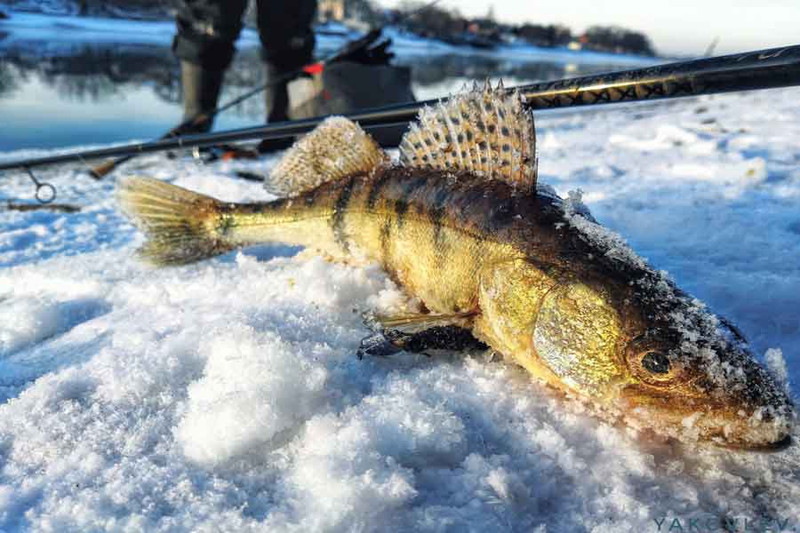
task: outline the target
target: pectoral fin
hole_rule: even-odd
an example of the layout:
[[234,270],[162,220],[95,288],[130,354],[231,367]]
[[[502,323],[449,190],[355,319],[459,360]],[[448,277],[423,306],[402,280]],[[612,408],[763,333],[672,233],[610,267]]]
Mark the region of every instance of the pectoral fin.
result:
[[358,357],[369,356],[387,356],[403,351],[415,353],[423,353],[433,350],[449,350],[458,351],[474,348],[486,349],[485,345],[472,336],[469,324],[476,313],[459,313],[448,315],[423,314],[388,317],[371,317],[366,320],[367,324],[375,333],[363,339],[358,351]]
[[426,313],[388,316],[380,315],[371,316],[366,319],[367,324],[374,328],[399,330],[405,333],[411,333],[425,330],[434,327],[451,325],[463,327],[468,326],[471,321],[477,313],[474,311],[448,314],[440,314]]

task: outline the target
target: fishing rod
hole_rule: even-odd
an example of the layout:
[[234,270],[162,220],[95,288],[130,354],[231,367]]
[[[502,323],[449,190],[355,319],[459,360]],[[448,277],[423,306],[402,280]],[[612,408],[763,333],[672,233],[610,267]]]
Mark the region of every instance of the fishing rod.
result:
[[[627,102],[656,100],[719,93],[800,85],[800,45],[672,63],[651,67],[524,85],[507,89],[519,91],[529,109],[538,110]],[[148,153],[183,148],[208,146],[221,143],[261,139],[287,138],[306,133],[318,125],[325,117],[311,118],[206,134],[189,135],[156,141],[123,145],[0,163],[0,170],[23,169],[29,172],[33,167],[98,158]],[[346,116],[368,130],[411,122],[423,106],[436,104],[440,100],[429,100],[360,111]]]
[[[344,59],[362,49],[366,49],[374,42],[379,39],[386,25],[373,29],[357,39],[348,42],[339,49],[328,56],[318,61],[301,67],[272,79],[238,96],[208,112],[202,112],[185,120],[160,137],[159,141],[184,135],[195,127],[209,123],[219,114],[280,83],[290,81],[300,75],[313,75],[322,72],[326,66]],[[89,174],[96,179],[101,179],[120,166],[139,154],[133,153],[103,162],[89,169]],[[432,1],[405,15],[400,19],[410,19],[436,5],[442,0],[432,0]]]

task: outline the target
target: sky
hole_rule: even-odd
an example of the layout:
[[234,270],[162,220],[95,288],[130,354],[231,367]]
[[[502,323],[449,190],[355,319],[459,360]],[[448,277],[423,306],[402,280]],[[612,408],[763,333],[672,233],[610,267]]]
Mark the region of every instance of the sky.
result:
[[[651,39],[659,53],[670,55],[702,55],[715,37],[720,38],[715,53],[730,53],[800,43],[800,0],[767,0],[744,2],[738,0],[605,1],[589,0],[554,1],[532,0],[499,1],[483,0],[440,0],[440,6],[459,9],[461,13],[468,16],[485,15],[492,4],[496,19],[506,22],[519,23],[526,21],[541,23],[563,23],[577,33],[594,24],[608,25],[613,24],[645,32]],[[396,7],[402,0],[377,0],[386,7]]]

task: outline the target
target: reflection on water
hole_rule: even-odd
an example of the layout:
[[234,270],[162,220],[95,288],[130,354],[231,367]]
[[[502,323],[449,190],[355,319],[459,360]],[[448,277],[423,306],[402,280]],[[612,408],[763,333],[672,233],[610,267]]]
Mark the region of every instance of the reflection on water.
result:
[[[137,139],[155,138],[179,122],[181,115],[181,90],[178,63],[167,46],[148,44],[122,44],[90,42],[21,41],[15,38],[5,43],[0,32],[0,114],[3,126],[0,130],[0,151],[24,148],[44,148],[115,142]],[[413,92],[422,100],[442,96],[460,88],[467,80],[503,77],[515,84],[609,70],[613,67],[598,64],[586,65],[501,60],[479,56],[447,55],[404,57],[400,50],[395,63],[412,67]],[[263,82],[264,72],[255,47],[246,47],[239,51],[233,64],[227,73],[222,102]],[[255,97],[220,115],[215,129],[224,129],[255,125],[263,122],[264,108],[262,98]]]

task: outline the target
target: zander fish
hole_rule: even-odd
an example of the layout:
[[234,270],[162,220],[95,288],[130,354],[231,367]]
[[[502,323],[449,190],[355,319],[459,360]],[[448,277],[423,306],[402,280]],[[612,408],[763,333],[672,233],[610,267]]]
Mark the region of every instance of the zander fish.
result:
[[366,132],[342,117],[330,118],[294,145],[272,172],[271,184],[285,196],[269,203],[230,204],[152,179],[131,178],[120,184],[121,206],[150,237],[140,253],[157,265],[189,263],[255,243],[278,242],[305,246],[334,260],[378,262],[403,289],[420,300],[425,310],[416,316],[382,318],[386,341],[407,349],[456,347],[473,337],[528,370],[534,377],[592,406],[599,415],[686,441],[709,441],[729,447],[776,448],[788,442],[795,411],[788,395],[754,359],[738,330],[717,317],[638,257],[617,235],[599,226],[578,201],[559,199],[552,191],[537,185],[534,123],[519,95],[486,86],[422,111],[400,146],[400,163],[393,164]]

